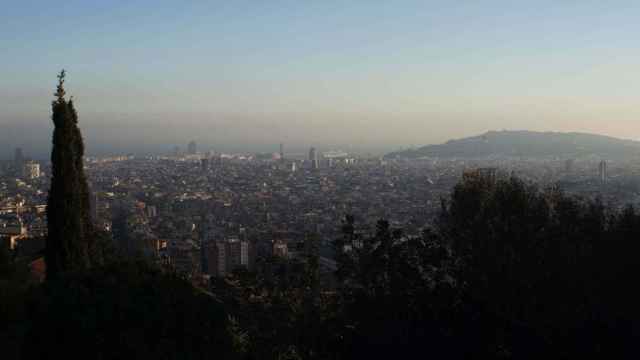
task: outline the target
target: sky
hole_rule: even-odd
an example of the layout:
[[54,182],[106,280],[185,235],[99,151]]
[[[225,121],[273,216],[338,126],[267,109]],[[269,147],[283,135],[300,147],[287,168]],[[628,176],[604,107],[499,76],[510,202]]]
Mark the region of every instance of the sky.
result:
[[89,154],[169,151],[175,144],[184,147],[191,140],[197,141],[201,149],[277,151],[280,141],[288,148],[333,148],[387,151],[504,129],[589,132],[640,140],[640,45],[640,1],[461,1],[379,1],[375,0],[269,1],[118,1],[14,1],[0,0],[0,158],[18,146],[33,157],[47,157],[52,127],[49,113],[58,71],[67,69],[67,94],[73,94]]

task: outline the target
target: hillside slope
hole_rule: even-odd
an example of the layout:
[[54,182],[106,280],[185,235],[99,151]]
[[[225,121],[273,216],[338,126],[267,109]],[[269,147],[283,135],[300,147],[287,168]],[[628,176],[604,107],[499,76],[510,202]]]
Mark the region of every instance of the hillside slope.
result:
[[607,136],[583,133],[537,132],[529,131],[491,131],[482,135],[453,140],[437,145],[429,145],[414,149],[390,153],[384,157],[389,158],[419,158],[424,157],[457,158],[510,157],[544,158],[553,157],[568,158],[595,157],[609,159],[627,159],[640,157],[640,142],[636,141],[619,139]]

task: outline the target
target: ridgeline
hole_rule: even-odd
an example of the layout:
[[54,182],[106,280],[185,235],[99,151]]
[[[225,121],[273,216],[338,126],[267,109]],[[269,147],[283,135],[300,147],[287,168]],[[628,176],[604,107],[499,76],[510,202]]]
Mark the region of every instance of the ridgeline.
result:
[[569,133],[553,132],[511,131],[490,131],[482,135],[452,140],[442,144],[424,146],[419,148],[389,153],[385,157],[389,159],[398,158],[414,159],[419,158],[465,158],[474,159],[496,157],[535,158],[586,158],[590,157],[617,160],[640,158],[640,142],[615,138],[601,135],[573,132]]

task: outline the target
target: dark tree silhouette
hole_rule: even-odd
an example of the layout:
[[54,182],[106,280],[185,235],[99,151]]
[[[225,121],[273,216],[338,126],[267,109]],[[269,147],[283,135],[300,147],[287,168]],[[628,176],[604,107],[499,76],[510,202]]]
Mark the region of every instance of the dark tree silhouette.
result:
[[86,270],[62,274],[33,289],[26,300],[28,310],[26,318],[11,324],[17,329],[24,328],[22,338],[15,339],[13,346],[22,346],[18,359],[69,358],[121,359],[129,358],[152,359],[235,359],[232,339],[229,335],[225,309],[213,298],[177,276],[165,273],[141,260],[133,261],[128,260],[120,263],[113,262]]
[[90,267],[91,261],[90,254],[92,250],[93,232],[89,207],[89,190],[83,168],[84,145],[78,123],[78,117],[72,100],[66,101],[64,88],[65,72],[63,69],[58,77],[59,81],[57,86],[56,97],[52,104],[52,119],[54,124],[53,143],[51,158],[52,166],[52,175],[47,208],[48,228],[48,236],[46,248],[47,277],[54,277],[61,272],[86,269]]

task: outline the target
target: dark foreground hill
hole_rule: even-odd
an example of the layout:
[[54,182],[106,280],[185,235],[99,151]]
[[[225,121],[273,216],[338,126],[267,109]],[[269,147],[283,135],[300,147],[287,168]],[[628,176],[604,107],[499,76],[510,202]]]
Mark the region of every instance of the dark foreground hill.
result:
[[424,157],[457,158],[510,157],[545,158],[555,157],[564,158],[578,158],[591,157],[607,159],[628,159],[640,157],[640,142],[636,141],[619,139],[607,136],[583,133],[537,132],[529,131],[491,131],[482,135],[448,141],[443,144],[429,145],[414,149],[390,153],[385,156],[389,158],[419,158]]

